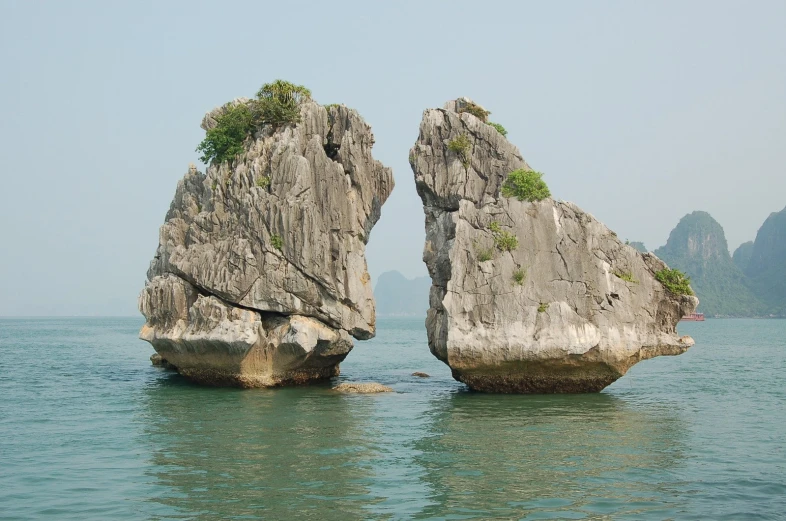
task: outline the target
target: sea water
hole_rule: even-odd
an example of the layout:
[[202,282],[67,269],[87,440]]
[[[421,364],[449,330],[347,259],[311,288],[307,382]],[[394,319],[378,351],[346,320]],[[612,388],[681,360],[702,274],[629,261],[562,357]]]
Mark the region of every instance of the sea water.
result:
[[[697,344],[684,355],[643,361],[601,394],[514,396],[473,393],[451,378],[448,368],[429,354],[422,319],[381,319],[373,341],[359,342],[342,366],[341,381],[379,381],[397,392],[375,395],[341,395],[330,390],[330,385],[268,390],[217,389],[195,386],[176,374],[149,365],[150,346],[136,338],[142,319],[0,319],[0,519],[106,520],[135,519],[304,519],[327,520],[378,519],[785,519],[786,508],[786,320],[718,320],[679,324],[680,333],[693,335]],[[414,370],[429,373],[431,378],[412,377]]]

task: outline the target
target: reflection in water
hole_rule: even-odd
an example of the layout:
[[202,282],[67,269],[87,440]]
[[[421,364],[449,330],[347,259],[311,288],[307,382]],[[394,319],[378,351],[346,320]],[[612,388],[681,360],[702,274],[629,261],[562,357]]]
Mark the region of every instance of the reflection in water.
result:
[[504,518],[545,519],[549,512],[560,518],[581,518],[607,514],[632,515],[645,512],[657,518],[669,517],[679,510],[678,494],[660,490],[664,481],[674,487],[674,478],[667,475],[680,464],[684,432],[679,416],[664,407],[628,407],[624,400],[604,394],[572,396],[497,396],[461,392],[433,400],[428,414],[434,415],[430,430],[415,444],[423,453],[416,459],[426,470],[425,479],[435,492],[417,519],[440,518],[447,512],[462,514],[468,518]]
[[[15,519],[154,519],[324,519],[328,520],[391,519],[782,519],[786,506],[785,410],[786,321],[735,320],[680,324],[699,344],[680,357],[664,357],[639,364],[599,396],[493,396],[467,392],[427,350],[422,320],[381,322],[377,338],[359,345],[342,365],[342,380],[381,382],[398,392],[372,396],[343,396],[324,387],[246,391],[190,386],[181,377],[152,368],[138,349],[138,319],[0,320],[0,364],[8,368],[0,377],[0,517]],[[429,372],[431,378],[411,377],[414,370]]]
[[172,492],[153,499],[173,507],[193,519],[237,519],[241,518],[292,519],[296,515],[306,518],[333,519],[363,518],[362,509],[375,499],[368,494],[368,483],[375,454],[366,441],[376,436],[366,424],[374,401],[336,395],[327,389],[287,389],[253,391],[204,389],[188,385],[174,374],[148,389],[148,439],[152,453],[152,473]]
[[606,395],[562,396],[495,396],[459,391],[418,392],[414,387],[392,395],[343,396],[321,387],[251,391],[204,389],[188,385],[175,375],[166,375],[148,389],[146,424],[155,478],[170,492],[153,499],[188,517],[198,519],[370,519],[433,519],[544,518],[549,512],[558,517],[595,517],[610,513],[670,517],[680,511],[679,491],[662,489],[677,486],[672,472],[680,466],[683,429],[678,414],[665,407],[644,404],[628,405],[624,399]]

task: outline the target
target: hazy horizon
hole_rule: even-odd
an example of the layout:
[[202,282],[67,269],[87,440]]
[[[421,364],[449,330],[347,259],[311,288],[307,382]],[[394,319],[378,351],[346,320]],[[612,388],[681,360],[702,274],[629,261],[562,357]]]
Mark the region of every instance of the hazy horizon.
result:
[[407,158],[416,139],[422,111],[463,95],[487,107],[531,166],[544,173],[554,198],[572,201],[616,231],[620,238],[643,242],[650,252],[663,244],[681,217],[696,210],[707,211],[724,227],[730,250],[753,238],[768,215],[786,207],[783,152],[786,137],[786,2],[690,2],[565,4],[524,2],[399,2],[395,4],[346,2],[265,5],[252,2],[19,2],[0,0],[0,136],[3,167],[0,213],[4,223],[0,261],[0,316],[136,316],[136,300],[158,242],[158,233],[178,181],[199,156],[195,148],[205,134],[198,126],[205,112],[237,96],[252,96],[261,85],[279,77],[308,86],[319,103],[343,103],[359,111],[375,133],[374,157],[393,169],[396,187],[370,237],[366,255],[374,284],[381,273],[395,269],[408,278],[427,275],[421,259],[424,237],[423,213]]

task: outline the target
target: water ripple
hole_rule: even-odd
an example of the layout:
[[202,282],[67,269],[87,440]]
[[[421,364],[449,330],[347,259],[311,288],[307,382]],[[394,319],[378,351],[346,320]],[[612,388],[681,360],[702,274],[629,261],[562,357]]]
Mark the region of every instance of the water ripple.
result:
[[[149,366],[150,349],[136,338],[139,319],[3,319],[0,330],[0,519],[321,519],[778,519],[786,509],[786,454],[784,438],[786,387],[781,376],[786,366],[786,321],[718,320],[680,326],[698,342],[686,355],[644,361],[602,394],[574,396],[494,396],[470,392],[451,378],[449,370],[429,354],[421,320],[380,320],[377,339],[359,344],[343,365],[340,380],[375,381],[394,387],[396,394],[339,396],[328,385],[278,390],[213,389],[194,386],[178,375]],[[411,377],[413,371],[426,371],[431,378]]]

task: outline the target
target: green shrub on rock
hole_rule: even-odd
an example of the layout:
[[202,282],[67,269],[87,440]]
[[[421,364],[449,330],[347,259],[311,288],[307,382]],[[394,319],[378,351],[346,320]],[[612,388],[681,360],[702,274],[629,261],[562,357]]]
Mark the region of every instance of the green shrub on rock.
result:
[[619,270],[614,272],[615,276],[626,282],[638,284],[638,282],[630,271],[623,271]]
[[480,262],[485,262],[493,259],[493,250],[489,248],[490,249],[482,249],[477,252],[477,261]]
[[216,126],[207,130],[205,139],[197,146],[196,151],[202,153],[200,160],[206,164],[223,162],[234,159],[244,151],[243,143],[254,128],[252,113],[247,104],[238,104],[227,108],[225,112],[216,118]]
[[676,295],[692,295],[694,294],[690,286],[690,278],[679,270],[674,269],[665,268],[655,273],[655,278],[670,292]]
[[518,169],[510,173],[502,186],[501,192],[504,197],[515,197],[521,201],[539,201],[551,196],[550,192],[546,184],[542,179],[542,173],[531,170]]
[[492,122],[488,122],[488,124],[497,130],[503,137],[507,137],[507,130],[500,124]]
[[277,80],[272,83],[263,85],[257,93],[257,98],[252,104],[252,110],[256,125],[271,125],[275,127],[287,124],[300,122],[300,111],[299,107],[302,102],[311,99],[311,91],[302,85],[296,85],[283,80]]
[[470,153],[472,144],[469,138],[466,134],[461,134],[448,143],[448,149],[456,153],[461,161],[465,168],[469,168],[471,155]]
[[243,153],[245,140],[252,135],[256,129],[265,125],[277,126],[300,122],[300,103],[311,98],[311,92],[302,85],[296,85],[283,80],[277,80],[272,83],[263,85],[257,93],[257,99],[229,106],[216,119],[216,125],[207,131],[205,139],[199,144],[196,151],[203,153],[199,160],[206,164],[214,163],[218,164],[235,159],[239,155]]
[[472,102],[467,101],[458,111],[460,113],[466,112],[471,114],[482,120],[483,122],[487,122],[487,118],[491,113],[478,105]]
[[501,251],[514,251],[518,246],[518,240],[515,235],[502,229],[497,221],[490,222],[489,228],[494,238],[495,246]]
[[504,251],[511,251],[515,250],[518,246],[518,239],[514,234],[504,231],[494,237],[495,244],[499,250]]

